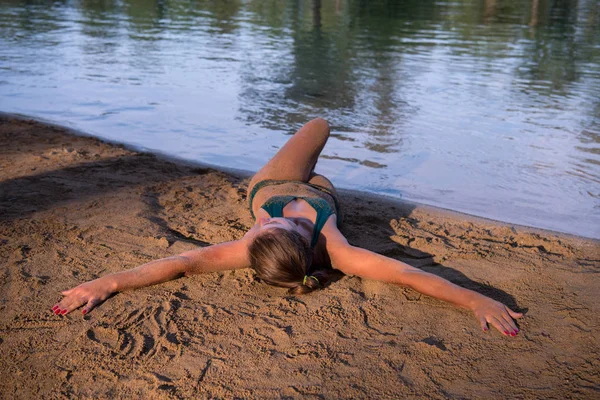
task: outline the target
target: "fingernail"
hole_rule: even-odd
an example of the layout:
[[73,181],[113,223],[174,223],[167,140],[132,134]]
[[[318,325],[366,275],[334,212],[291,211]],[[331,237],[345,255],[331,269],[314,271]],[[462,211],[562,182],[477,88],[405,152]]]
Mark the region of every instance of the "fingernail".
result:
[[60,314],[61,309],[60,311],[60,309],[56,309],[55,311],[54,309],[54,313],[57,315]]
[[84,314],[84,316],[87,312],[87,311],[85,308],[83,311],[82,309],[82,314]]
[[519,329],[515,329],[515,333],[518,333],[519,331]]
[[53,311],[57,309],[58,307],[58,305],[55,305],[52,309]]
[[486,332],[488,331],[488,328],[483,328],[483,331]]
[[516,335],[516,333],[514,332],[509,333],[511,334],[511,336],[515,337]]
[[66,308],[65,310],[63,310],[62,309],[61,314],[63,314],[63,315],[67,313],[67,312]]
[[509,332],[506,330],[505,329],[504,334],[509,335]]

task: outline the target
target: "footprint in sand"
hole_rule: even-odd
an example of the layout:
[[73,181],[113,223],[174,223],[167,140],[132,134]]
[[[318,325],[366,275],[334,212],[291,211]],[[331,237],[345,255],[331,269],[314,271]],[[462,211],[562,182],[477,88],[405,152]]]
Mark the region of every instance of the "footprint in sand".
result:
[[173,345],[173,339],[166,338],[167,330],[167,314],[173,309],[178,309],[180,302],[177,298],[162,302],[158,307],[152,306],[142,309],[135,310],[124,316],[116,315],[114,321],[87,330],[87,337],[91,340],[98,343],[115,352],[124,356],[133,357],[151,358],[155,356],[158,350],[162,348],[162,344]]

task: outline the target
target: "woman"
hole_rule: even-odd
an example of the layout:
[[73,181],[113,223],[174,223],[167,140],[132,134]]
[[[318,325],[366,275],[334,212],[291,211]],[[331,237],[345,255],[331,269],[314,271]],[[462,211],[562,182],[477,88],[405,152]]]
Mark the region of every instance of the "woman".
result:
[[270,284],[288,288],[294,294],[306,293],[329,284],[333,276],[341,273],[403,285],[422,293],[473,311],[483,330],[488,331],[488,322],[505,335],[516,336],[518,330],[513,319],[523,316],[500,303],[473,291],[459,287],[437,276],[412,267],[402,262],[350,245],[338,228],[340,217],[336,191],[328,179],[313,172],[317,160],[329,136],[329,127],[326,121],[316,118],[301,128],[251,180],[248,189],[249,207],[257,222],[241,239],[201,248],[145,264],[134,269],[105,276],[63,292],[64,298],[52,308],[54,313],[64,315],[84,305],[83,314],[87,313],[114,293],[164,282],[178,277],[201,273],[252,267],[260,278]]

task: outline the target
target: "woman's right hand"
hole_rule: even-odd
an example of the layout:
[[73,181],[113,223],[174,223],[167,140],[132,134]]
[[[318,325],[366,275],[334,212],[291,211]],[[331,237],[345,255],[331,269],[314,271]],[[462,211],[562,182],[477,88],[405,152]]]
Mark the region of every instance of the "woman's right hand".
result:
[[116,291],[116,286],[110,276],[106,276],[89,282],[84,283],[72,289],[61,292],[64,298],[52,308],[53,313],[64,315],[76,309],[85,304],[85,306],[82,311],[84,315],[103,302]]

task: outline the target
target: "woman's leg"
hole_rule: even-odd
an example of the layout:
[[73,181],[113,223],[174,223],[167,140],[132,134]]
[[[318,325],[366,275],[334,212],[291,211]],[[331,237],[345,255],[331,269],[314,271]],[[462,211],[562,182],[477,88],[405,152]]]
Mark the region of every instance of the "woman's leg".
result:
[[[339,206],[340,201],[338,192],[337,191],[332,183],[329,179],[322,175],[312,173],[308,183],[320,186],[325,188],[329,190],[333,196],[336,203]],[[337,210],[337,225],[340,226],[343,221],[343,212],[339,207]]]
[[339,198],[338,194],[335,188],[330,180],[324,176],[319,174],[312,173],[308,183],[320,186],[325,188],[332,192],[333,195],[337,198]]
[[254,186],[257,182],[267,179],[282,180],[295,180],[307,182],[311,178],[311,174],[317,162],[319,156],[326,143],[329,136],[329,125],[325,120],[318,118],[307,123],[289,139],[286,143],[265,166],[258,171],[251,180],[247,190],[249,194]]

